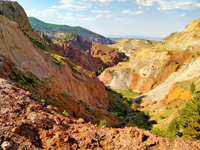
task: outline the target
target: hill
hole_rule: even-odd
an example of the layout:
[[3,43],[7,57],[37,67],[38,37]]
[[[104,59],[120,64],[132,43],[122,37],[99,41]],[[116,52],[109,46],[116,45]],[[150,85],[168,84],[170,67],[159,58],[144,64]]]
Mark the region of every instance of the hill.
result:
[[29,21],[31,25],[35,30],[37,32],[42,32],[48,35],[51,39],[56,39],[57,37],[55,36],[59,33],[64,33],[64,34],[68,32],[74,33],[80,35],[81,37],[87,39],[85,40],[90,40],[90,41],[102,44],[112,44],[112,41],[109,39],[105,37],[95,33],[91,31],[81,27],[73,27],[66,25],[59,25],[53,24],[42,22],[42,21],[38,19],[33,17],[29,17]]
[[[160,43],[154,43],[147,45],[142,45],[136,50],[134,50],[129,62],[125,62],[113,67],[108,68],[99,76],[100,80],[104,82],[104,84],[118,90],[126,90],[130,89],[136,92],[140,92],[144,94],[138,98],[132,99],[140,103],[140,110],[145,112],[149,112],[150,116],[150,120],[154,120],[158,123],[153,126],[152,130],[156,133],[165,137],[177,137],[186,138],[180,135],[175,135],[167,129],[173,120],[179,116],[178,112],[199,92],[200,88],[199,84],[200,82],[200,70],[198,66],[200,65],[200,39],[199,41],[200,34],[199,30],[200,26],[200,18],[190,23],[185,29],[185,30],[179,33],[173,33],[167,37]],[[191,91],[190,87],[193,83],[196,87],[195,91]],[[129,43],[128,41],[124,41],[123,45]]]

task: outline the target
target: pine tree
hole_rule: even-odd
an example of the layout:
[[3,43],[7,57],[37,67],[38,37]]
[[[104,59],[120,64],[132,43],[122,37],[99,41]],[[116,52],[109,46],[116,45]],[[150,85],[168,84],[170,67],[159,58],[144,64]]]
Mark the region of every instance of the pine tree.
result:
[[182,132],[183,136],[185,139],[194,140],[199,140],[200,138],[200,94],[195,97],[194,98],[194,99],[190,101],[192,102],[186,103],[186,107],[185,107],[180,111],[179,112],[179,125]]

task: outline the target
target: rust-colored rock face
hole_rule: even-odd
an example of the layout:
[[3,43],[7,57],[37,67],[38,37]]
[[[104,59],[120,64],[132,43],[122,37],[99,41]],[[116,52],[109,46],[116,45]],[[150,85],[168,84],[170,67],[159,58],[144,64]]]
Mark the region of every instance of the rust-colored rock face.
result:
[[200,150],[200,142],[183,141],[176,139],[170,139],[162,138],[152,134],[148,131],[141,130],[134,127],[119,129],[100,127],[95,126],[89,123],[84,123],[83,119],[76,120],[58,113],[55,109],[48,106],[42,106],[42,103],[34,101],[30,93],[14,86],[13,84],[1,78],[0,79],[0,103],[1,107],[0,112],[0,144],[7,142],[12,143],[11,145],[12,149],[51,149],[55,150],[59,149],[62,150],[67,149],[97,149],[101,150],[108,149],[114,149],[118,150],[127,149],[133,149],[138,150],[147,149],[158,150],[156,149],[164,150],[168,149],[175,150],[181,150],[185,149],[190,150]]
[[85,69],[92,71],[97,71],[103,67],[104,65],[103,61],[99,58],[94,57],[90,54],[90,50],[86,51],[81,51],[81,50],[77,48],[73,48],[72,44],[66,43],[59,43],[61,44],[57,44],[57,53],[62,56],[66,56],[72,60],[72,62],[78,65],[83,67]]
[[93,43],[91,50],[91,54],[93,57],[97,57],[101,59],[106,65],[108,67],[116,65],[120,62],[124,61],[122,60],[128,59],[128,57],[124,55],[126,54],[122,52],[120,52],[116,49],[112,48],[110,48],[110,46],[98,44],[99,43]]
[[153,79],[140,76],[140,75],[133,73],[116,70],[112,70],[108,68],[99,76],[99,79],[106,85],[111,87],[112,88],[122,90],[126,90],[131,89],[134,91],[144,93],[149,92],[152,88],[154,84],[154,83]]
[[196,19],[198,20],[193,21],[186,26],[185,30],[179,33],[173,33],[161,42],[160,46],[159,44],[158,46],[162,47],[168,50],[175,51],[173,50],[180,51],[195,51],[196,53],[196,50],[200,49],[200,42],[199,44],[200,36],[200,19]]
[[[106,91],[102,83],[98,79],[95,74],[88,71],[84,71],[79,73],[75,72],[64,61],[62,65],[58,65],[54,62],[54,58],[47,53],[36,47],[22,31],[18,28],[18,24],[8,19],[3,16],[0,16],[0,27],[2,32],[0,34],[0,73],[2,77],[6,78],[10,77],[11,78],[14,76],[13,72],[17,72],[18,75],[32,74],[38,78],[39,80],[43,82],[41,85],[39,84],[34,88],[40,96],[44,96],[46,100],[55,105],[59,107],[62,111],[66,109],[71,114],[73,114],[73,108],[78,112],[74,116],[84,116],[88,119],[94,115],[97,108],[106,109],[109,107],[108,100],[108,96]],[[90,109],[93,113],[87,116],[87,110],[83,109],[85,104],[89,105]],[[93,117],[93,121],[97,119],[97,117]],[[18,76],[16,79],[20,79]]]
[[165,98],[160,102],[169,103],[177,99],[179,100],[188,101],[192,99],[193,99],[193,97],[189,92],[184,90],[184,89],[180,87],[175,84],[173,84],[170,88],[167,95],[166,94]]
[[154,83],[153,79],[149,78],[145,78],[140,76],[136,74],[132,74],[132,79],[130,84],[129,87],[131,89],[134,91],[138,91],[142,93],[146,93],[150,91],[152,88],[154,84]]

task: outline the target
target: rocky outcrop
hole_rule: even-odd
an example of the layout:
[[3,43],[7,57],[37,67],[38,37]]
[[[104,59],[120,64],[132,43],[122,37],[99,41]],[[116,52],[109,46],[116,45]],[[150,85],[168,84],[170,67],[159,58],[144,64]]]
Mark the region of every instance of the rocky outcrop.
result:
[[[69,44],[72,48],[76,48],[80,50],[81,51],[85,51],[90,50],[92,46],[92,42],[85,39],[80,36],[80,35],[72,33],[66,32],[68,33],[64,33],[60,32],[62,33],[57,33],[55,34],[55,38],[51,40],[55,43],[64,43]],[[44,33],[40,33],[45,35],[47,34]]]
[[[155,88],[160,84],[166,80],[172,73],[177,71],[183,67],[185,63],[189,63],[188,62],[191,58],[191,53],[187,52],[172,52],[159,50],[149,49],[141,49],[143,50],[138,50],[132,57],[130,61],[130,62],[120,64],[111,68],[109,68],[103,72],[99,78],[100,80],[104,82],[105,85],[109,85],[113,88],[118,89],[118,87],[122,85],[117,83],[122,83],[120,82],[126,83],[126,87],[125,89],[129,88],[137,92],[146,93]],[[120,89],[123,90],[123,88]]]
[[119,129],[100,127],[95,126],[90,123],[84,123],[83,119],[76,120],[65,116],[57,112],[55,107],[43,105],[41,102],[34,101],[33,97],[29,92],[16,87],[11,83],[7,81],[0,78],[0,107],[1,105],[0,114],[0,144],[3,149],[6,146],[13,149],[101,149],[114,149],[118,150],[125,149],[136,149],[134,150],[148,149],[152,150],[159,149],[163,150],[167,149],[176,150],[191,149],[196,150],[200,149],[200,142],[183,141],[176,139],[172,139],[162,138],[150,133],[149,131],[145,131],[134,127]]
[[143,47],[147,47],[152,46],[152,42],[148,41],[150,40],[140,39],[124,39],[115,44],[111,45],[108,45],[111,47],[119,50],[120,51],[124,52],[127,56],[132,56],[135,51]]
[[37,39],[43,43],[44,43],[44,41],[32,28],[30,24],[27,16],[24,10],[17,2],[7,1],[0,1],[0,14],[4,16],[10,20],[11,20],[17,23],[18,24],[20,29],[24,32],[25,32],[32,37],[36,39]]
[[93,57],[97,57],[101,59],[106,65],[106,67],[110,67],[116,65],[120,62],[127,60],[128,60],[128,57],[124,55],[126,54],[122,52],[119,52],[118,50],[111,48],[110,47],[106,45],[102,45],[97,43],[93,43],[91,50],[91,54]]
[[178,99],[179,100],[188,101],[194,98],[193,97],[188,91],[187,91],[180,87],[175,84],[173,84],[170,88],[167,95],[165,95],[165,97],[161,102],[165,103],[169,103],[173,101]]
[[53,52],[55,52],[62,56],[70,58],[72,62],[76,64],[77,65],[81,66],[85,69],[96,72],[97,71],[103,67],[101,66],[105,66],[104,65],[103,61],[99,58],[93,57],[90,52],[90,50],[86,51],[82,51],[77,48],[72,48],[75,47],[68,43],[60,43],[56,45],[56,51]]
[[32,29],[32,28],[28,20],[28,18],[23,8],[16,2],[5,1],[1,1],[0,4],[0,14],[13,21],[17,23],[18,23],[19,26],[21,30],[25,31],[25,32],[33,30]]
[[137,74],[124,71],[114,70],[106,69],[99,77],[99,78],[106,86],[110,86],[112,88],[120,90],[126,90],[131,89],[136,92],[146,93],[146,92],[150,91],[154,84],[154,83],[153,79],[140,76]]
[[[95,74],[72,65],[71,64],[71,69],[65,60],[61,59],[60,56],[52,56],[52,54],[43,51],[37,47],[30,40],[22,31],[19,27],[18,24],[10,20],[3,16],[0,16],[0,27],[1,31],[0,42],[0,75],[5,78],[16,79],[19,83],[20,79],[24,80],[24,75],[30,82],[34,81],[31,77],[31,81],[30,81],[28,76],[34,77],[38,84],[30,85],[23,85],[26,87],[32,89],[35,94],[42,99],[43,98],[49,103],[51,103],[59,107],[61,111],[66,110],[72,115],[77,116],[85,116],[89,120],[95,120],[99,117],[93,117],[98,108],[104,110],[109,107],[108,100],[108,96],[106,91],[101,83],[98,79]],[[88,110],[84,109],[85,105],[88,105],[89,109],[92,113],[87,113]],[[60,58],[61,63],[55,61],[56,57]],[[24,84],[26,84],[26,81],[20,81]],[[75,112],[74,113],[73,109],[78,111]]]
[[200,19],[199,19],[190,23],[185,29],[185,30],[179,33],[173,34],[170,37],[172,38],[168,38],[163,41],[158,47],[169,50],[174,51],[192,51],[197,52],[200,48],[200,41],[199,43],[200,37],[200,30],[199,32],[200,26]]

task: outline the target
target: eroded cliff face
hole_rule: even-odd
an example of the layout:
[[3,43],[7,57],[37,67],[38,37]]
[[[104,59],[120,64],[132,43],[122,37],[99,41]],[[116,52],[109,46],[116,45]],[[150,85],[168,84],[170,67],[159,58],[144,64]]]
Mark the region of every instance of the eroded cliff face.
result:
[[[103,84],[109,85],[113,88],[120,89],[121,86],[121,90],[126,90],[129,88],[137,92],[146,93],[148,92],[157,86],[164,81],[169,77],[171,73],[178,71],[178,70],[185,65],[182,64],[188,63],[192,55],[188,52],[173,52],[165,51],[161,50],[149,49],[144,48],[144,49],[139,50],[134,54],[130,60],[130,62],[126,63],[125,62],[116,66],[107,69],[100,75],[99,79],[105,83]],[[120,85],[124,84],[127,86],[122,86]]]
[[148,47],[152,46],[152,42],[148,41],[150,40],[138,39],[124,39],[115,44],[111,45],[108,45],[111,47],[116,49],[120,49],[118,50],[123,52],[128,56],[132,56],[136,50],[140,49],[142,47]]
[[114,149],[118,150],[125,149],[132,149],[136,150],[147,149],[151,150],[159,149],[163,150],[167,149],[176,150],[184,150],[182,149],[191,150],[189,149],[196,150],[200,149],[200,142],[184,141],[176,139],[170,139],[162,138],[151,133],[134,127],[119,129],[100,127],[95,126],[90,123],[85,123],[83,119],[76,120],[65,116],[56,111],[58,109],[50,105],[45,105],[40,102],[34,100],[31,93],[16,87],[12,83],[0,78],[0,107],[1,105],[0,114],[0,144],[3,149],[5,146],[5,142],[9,143],[9,148],[16,149],[58,149],[62,150],[75,149]]
[[119,51],[118,49],[112,48],[108,45],[104,45],[96,43],[93,43],[92,46],[91,51],[91,55],[96,58],[100,58],[104,63],[105,65],[106,63],[106,67],[110,67],[116,65],[120,62],[122,62],[128,60],[128,58],[125,54],[125,53]]
[[200,42],[199,44],[200,36],[200,19],[199,19],[190,23],[185,29],[185,30],[179,33],[174,33],[170,36],[171,37],[164,40],[163,41],[158,47],[163,48],[165,49],[175,51],[173,50],[180,51],[192,51],[197,52],[200,48]]
[[[5,17],[0,15],[0,73],[2,77],[16,80],[20,81],[20,79],[24,80],[24,77],[30,76],[34,77],[38,81],[36,85],[33,85],[34,87],[28,85],[35,95],[39,96],[39,100],[43,98],[49,103],[54,104],[59,107],[61,111],[65,110],[69,112],[70,115],[75,116],[85,116],[86,120],[99,120],[98,115],[94,117],[98,109],[105,110],[108,108],[108,96],[106,91],[102,83],[98,79],[95,74],[80,68],[80,70],[76,70],[76,66],[68,66],[68,61],[62,60],[62,64],[55,63],[55,59],[51,53],[43,51],[30,41],[30,39],[26,36],[17,23],[10,20]],[[89,114],[85,108],[86,104],[89,108],[90,113]],[[13,2],[9,3],[13,4]],[[16,5],[18,3],[14,3]]]
[[69,43],[58,43],[60,44],[56,44],[56,51],[53,52],[55,52],[62,56],[67,57],[71,59],[71,61],[77,65],[81,66],[85,69],[96,72],[97,71],[103,67],[101,66],[106,66],[100,58],[93,57],[90,52],[90,49],[86,51],[81,51],[81,50],[77,48],[72,48],[76,46],[75,45],[73,46]]

